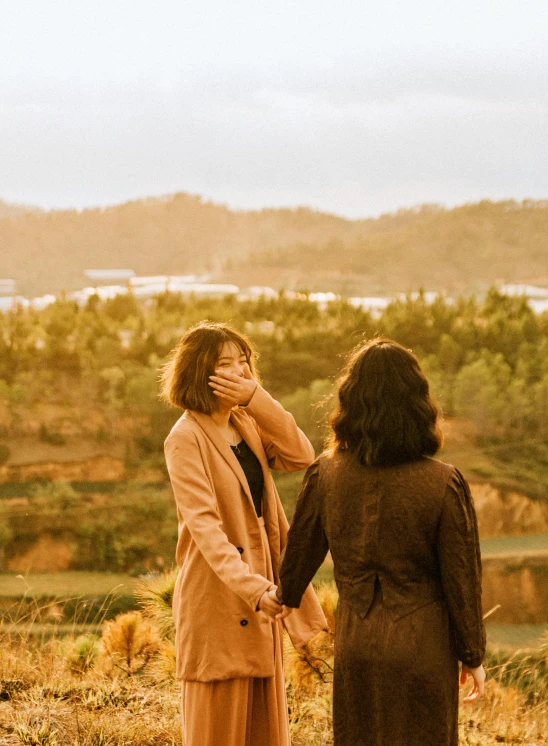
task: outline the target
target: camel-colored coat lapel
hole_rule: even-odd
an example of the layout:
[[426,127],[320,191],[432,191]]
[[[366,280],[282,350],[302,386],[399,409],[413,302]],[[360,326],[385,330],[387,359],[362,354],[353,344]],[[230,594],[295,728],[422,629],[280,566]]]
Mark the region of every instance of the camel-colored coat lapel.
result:
[[[277,504],[278,498],[268,462],[260,437],[249,416],[235,409],[231,414],[230,420],[257,457],[262,467],[265,487],[263,499],[263,517],[265,521],[274,568],[276,581],[278,577],[278,570],[282,547]],[[247,479],[239,462],[228,443],[210,417],[197,412],[186,412],[184,416],[194,419],[204,431],[221,455],[237,476],[243,491],[247,496],[253,509],[253,515],[256,516],[252,498]]]
[[[183,417],[195,420],[199,425],[220,454],[235,473],[244,492],[252,502],[252,498],[247,480],[240,464],[233,452],[229,444],[220,432],[218,428],[209,416],[196,412],[192,412],[186,411]],[[244,438],[248,443],[263,465],[263,461],[260,454],[257,451],[257,446],[254,447],[250,442],[250,429],[246,423],[236,424],[234,415],[231,415],[231,419]],[[264,460],[264,452],[260,444],[260,439],[258,437],[260,449]],[[242,433],[243,428],[246,434]]]
[[[259,599],[271,586],[270,576],[277,584],[281,552],[287,536],[287,524],[270,469],[300,470],[312,462],[314,455],[310,444],[289,413],[259,386],[248,407],[231,413],[232,422],[260,461],[264,476],[263,513],[273,567],[267,568],[263,540],[263,532],[256,514],[246,477],[230,446],[209,416],[187,411],[175,425],[165,443],[166,459],[177,505],[179,521],[177,560],[180,570],[174,594],[178,677],[188,680],[208,681],[242,677],[273,676],[273,642],[271,622],[257,608]],[[311,586],[300,608],[286,619],[286,627],[295,646],[304,644],[327,624]]]

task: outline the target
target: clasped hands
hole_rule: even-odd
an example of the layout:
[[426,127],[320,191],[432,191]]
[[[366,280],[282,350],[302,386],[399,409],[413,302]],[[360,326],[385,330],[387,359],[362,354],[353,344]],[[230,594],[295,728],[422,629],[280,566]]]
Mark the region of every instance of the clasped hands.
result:
[[279,602],[276,596],[277,587],[273,586],[269,590],[264,592],[259,601],[258,609],[268,615],[272,621],[286,618],[293,610],[292,608],[284,605]]

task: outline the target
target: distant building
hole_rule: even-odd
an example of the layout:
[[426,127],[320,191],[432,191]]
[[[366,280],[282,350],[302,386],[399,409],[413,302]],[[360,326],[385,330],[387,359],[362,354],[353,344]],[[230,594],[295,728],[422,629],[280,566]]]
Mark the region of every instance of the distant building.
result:
[[196,275],[186,275],[182,276],[178,275],[158,275],[154,276],[135,276],[130,279],[129,283],[132,287],[136,287],[146,285],[162,285],[166,286],[170,284],[190,283],[199,281]]
[[98,285],[71,292],[68,297],[82,306],[86,304],[90,296],[96,295],[102,300],[108,299],[131,292],[135,298],[145,301],[167,291],[174,293],[204,297],[223,297],[229,295],[237,295],[240,289],[236,286],[229,284],[218,284],[193,282],[193,276],[152,276],[148,277],[133,277],[127,285],[112,284],[108,285]]
[[[42,296],[33,298],[30,302],[30,305],[37,310],[42,310],[53,303],[57,300],[56,296],[52,294],[47,294]],[[29,301],[27,301],[27,305],[29,305]]]
[[527,284],[504,284],[499,287],[500,292],[505,295],[512,296],[524,296],[528,298],[541,299],[548,299],[548,288]]
[[238,286],[231,284],[199,283],[183,282],[170,282],[167,289],[172,292],[190,295],[195,295],[205,297],[223,297],[229,295],[237,295],[240,290]]
[[277,299],[279,295],[277,291],[270,287],[266,286],[250,286],[238,294],[238,300],[244,301],[255,300],[260,298],[267,299]]
[[85,276],[96,284],[129,282],[135,275],[135,272],[130,269],[88,269],[83,272]]
[[504,284],[499,287],[499,291],[504,295],[515,297],[521,297],[526,298],[529,306],[534,312],[540,314],[548,311],[548,288],[544,287],[527,284]]
[[14,308],[18,306],[25,308],[29,307],[29,301],[25,298],[21,296],[0,296],[0,312],[7,312]]
[[379,318],[392,300],[390,298],[370,296],[372,297],[351,297],[347,300],[352,306],[368,312],[375,318]]
[[68,296],[69,299],[73,300],[81,306],[85,306],[90,297],[96,295],[102,300],[106,300],[115,296],[127,294],[128,290],[127,286],[115,285],[108,285],[104,286],[87,287],[80,290],[71,292]]

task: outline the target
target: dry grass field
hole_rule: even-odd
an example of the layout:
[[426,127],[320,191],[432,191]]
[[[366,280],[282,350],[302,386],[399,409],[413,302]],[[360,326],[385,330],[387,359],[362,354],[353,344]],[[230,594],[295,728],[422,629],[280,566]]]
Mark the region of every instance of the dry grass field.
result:
[[[137,590],[143,605],[143,611],[121,614],[93,633],[52,635],[38,643],[25,626],[4,625],[0,630],[0,745],[8,746],[182,746],[179,724],[179,689],[173,677],[174,653],[169,605],[174,577],[167,575],[155,580],[141,581]],[[487,661],[489,673],[486,696],[479,704],[461,706],[460,746],[484,746],[501,743],[540,746],[548,743],[548,649],[547,645],[535,651],[491,651]],[[320,635],[305,649],[296,652],[288,642],[285,651],[287,686],[293,746],[328,746],[332,745],[330,716],[333,655],[333,637],[337,596],[333,586],[327,583],[318,590],[329,624],[329,631]]]

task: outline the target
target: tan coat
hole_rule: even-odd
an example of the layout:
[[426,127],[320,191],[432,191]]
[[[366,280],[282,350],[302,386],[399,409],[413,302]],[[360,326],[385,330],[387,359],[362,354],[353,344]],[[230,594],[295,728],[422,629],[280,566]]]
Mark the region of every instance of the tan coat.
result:
[[[211,681],[245,677],[269,677],[274,675],[272,623],[265,614],[256,610],[260,597],[271,585],[267,577],[260,527],[246,478],[236,456],[209,416],[188,411],[177,421],[165,442],[165,455],[177,506],[179,533],[176,555],[179,570],[174,593],[173,610],[176,629],[177,677],[188,681]],[[274,578],[277,584],[281,551],[285,546],[288,524],[269,468],[294,472],[308,466],[314,459],[313,447],[297,426],[292,416],[259,385],[248,406],[231,413],[231,420],[261,462],[265,482],[263,512],[272,559]],[[313,590],[309,585],[299,610],[284,621],[294,646],[304,645],[327,624]]]

